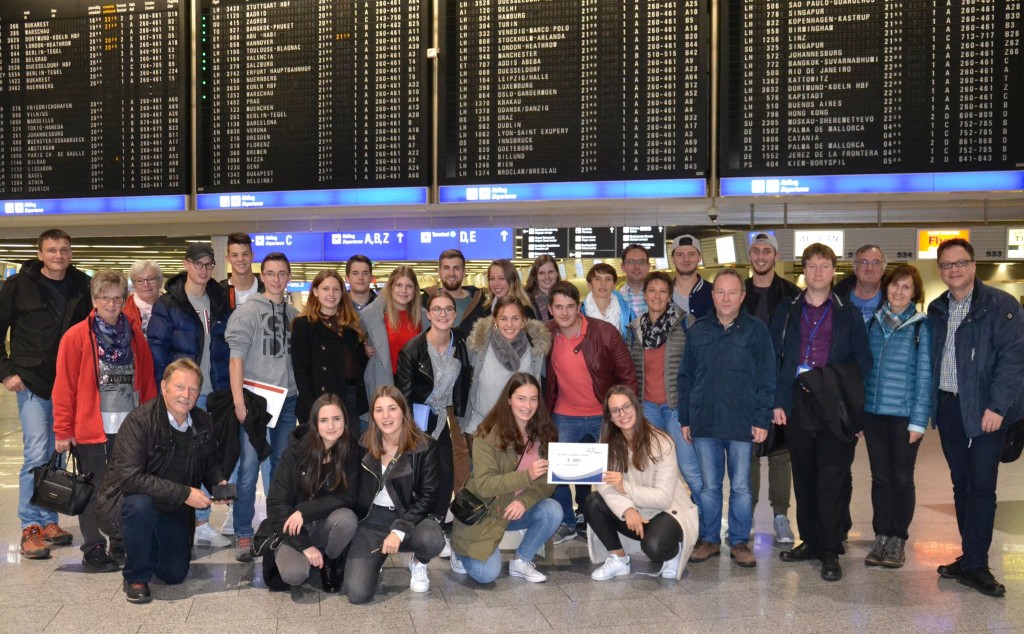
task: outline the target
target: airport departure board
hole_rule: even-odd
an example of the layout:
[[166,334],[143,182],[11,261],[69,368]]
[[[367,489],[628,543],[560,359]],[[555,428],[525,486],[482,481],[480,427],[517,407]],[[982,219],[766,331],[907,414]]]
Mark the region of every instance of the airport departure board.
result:
[[187,7],[178,0],[151,0],[105,4],[71,0],[4,0],[0,5],[0,196],[44,198],[185,194],[188,189],[188,133]]
[[199,192],[214,192],[412,186],[429,185],[429,71],[426,3],[416,0],[274,0],[270,1],[202,0],[198,24],[201,53],[198,70],[201,83]]
[[698,0],[651,0],[625,3],[608,0],[570,0],[555,2],[507,0],[447,0],[443,5],[442,83],[444,92],[439,120],[441,147],[439,178],[441,185],[692,178],[704,176],[708,161],[708,20],[705,3]]
[[723,176],[961,171],[1014,169],[1024,166],[1024,61],[1021,55],[1022,0],[789,0],[725,0],[723,16],[721,135]]

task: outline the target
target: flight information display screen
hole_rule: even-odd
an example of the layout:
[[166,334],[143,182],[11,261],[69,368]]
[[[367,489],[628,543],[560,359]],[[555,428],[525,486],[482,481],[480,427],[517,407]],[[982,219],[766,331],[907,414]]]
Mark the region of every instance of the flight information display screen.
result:
[[0,5],[0,197],[43,199],[76,197],[153,196],[188,192],[188,131],[187,6],[178,0],[151,0],[113,4],[68,0],[5,0]]
[[[1022,0],[908,0],[900,2],[840,0],[726,0],[722,5],[722,95],[720,132],[723,176],[940,172],[1020,169],[1024,163],[1024,62],[1021,55]],[[761,193],[790,193],[783,188]]]
[[200,121],[199,192],[220,192],[425,186],[430,182],[428,39],[426,4],[418,0],[385,0],[342,2],[327,0],[202,0],[197,26],[200,42]]
[[442,185],[702,178],[707,168],[709,83],[707,74],[709,29],[706,3],[695,0],[649,0],[643,3],[625,3],[608,0],[577,0],[544,3],[510,0],[447,0],[443,5],[442,84],[445,92],[441,102],[439,180]]

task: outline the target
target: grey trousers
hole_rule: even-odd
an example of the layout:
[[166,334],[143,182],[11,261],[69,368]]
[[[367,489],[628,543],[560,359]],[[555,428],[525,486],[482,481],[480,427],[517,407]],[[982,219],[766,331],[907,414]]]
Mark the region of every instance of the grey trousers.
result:
[[[304,527],[310,535],[314,546],[324,552],[325,560],[333,560],[340,556],[351,540],[355,533],[358,521],[353,511],[347,508],[334,510],[326,519],[306,523]],[[277,549],[275,561],[282,580],[289,585],[296,586],[303,584],[309,575],[311,565],[303,553],[285,542]]]

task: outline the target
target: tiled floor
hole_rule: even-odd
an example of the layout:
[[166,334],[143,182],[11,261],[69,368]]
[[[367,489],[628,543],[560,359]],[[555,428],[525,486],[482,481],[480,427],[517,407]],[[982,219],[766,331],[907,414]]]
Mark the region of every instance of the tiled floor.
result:
[[[782,564],[772,539],[770,510],[762,502],[755,521],[757,569],[739,569],[726,557],[690,567],[679,583],[636,574],[600,584],[591,580],[585,543],[577,540],[555,547],[555,561],[539,567],[551,577],[546,584],[531,584],[504,576],[486,588],[450,572],[446,559],[430,563],[432,588],[428,594],[409,593],[405,554],[389,562],[378,597],[368,606],[350,606],[343,596],[322,594],[313,583],[290,593],[268,593],[254,564],[235,563],[231,549],[199,550],[187,581],[176,588],[153,583],[154,602],[140,607],[125,602],[119,574],[83,574],[80,553],[75,546],[58,548],[49,561],[29,561],[20,559],[16,481],[21,459],[21,441],[14,396],[0,390],[0,531],[7,553],[0,567],[0,632],[213,632],[217,634],[277,632],[502,632],[551,631],[591,633],[614,632],[882,632],[1024,631],[1024,463],[1003,466],[999,489],[1000,501],[991,561],[994,573],[1008,588],[1006,599],[990,599],[935,574],[935,567],[959,555],[949,479],[935,433],[927,434],[917,466],[918,504],[905,566],[897,571],[865,568],[862,562],[871,540],[868,467],[863,443],[859,448],[855,468],[854,527],[849,544],[850,555],[842,558],[845,576],[838,584],[821,581],[815,564]],[[68,518],[64,526],[78,536],[76,521]],[[214,521],[217,526],[224,510],[215,511]],[[647,571],[646,562],[633,568]]]

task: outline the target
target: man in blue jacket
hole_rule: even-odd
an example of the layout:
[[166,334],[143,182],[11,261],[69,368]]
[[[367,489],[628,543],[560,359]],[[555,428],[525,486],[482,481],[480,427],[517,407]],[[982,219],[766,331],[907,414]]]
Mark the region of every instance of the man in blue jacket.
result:
[[[786,435],[791,457],[798,527],[802,543],[791,550],[780,553],[782,561],[822,560],[821,577],[827,581],[837,581],[843,577],[838,555],[844,552],[842,535],[849,512],[849,500],[842,492],[852,462],[855,436],[837,433],[817,409],[815,398],[798,384],[798,375],[820,368],[853,368],[862,393],[863,382],[873,363],[860,311],[831,291],[837,258],[833,250],[825,244],[815,243],[804,249],[801,260],[807,287],[803,293],[782,303],[772,318],[771,331],[778,360],[777,388],[775,397],[774,424],[786,426]],[[860,435],[858,412],[852,412],[853,431]]]
[[950,564],[939,566],[938,573],[944,578],[952,578],[989,596],[1004,597],[1005,587],[994,578],[988,567],[988,551],[991,544],[996,506],[996,487],[999,463],[1007,427],[1024,414],[1022,395],[1024,388],[1024,314],[1018,301],[1006,292],[982,284],[977,278],[973,245],[957,237],[939,245],[937,256],[940,276],[950,290],[929,303],[928,315],[933,331],[933,384],[938,396],[933,401],[933,418],[951,474],[958,527],[961,535],[963,555]]
[[729,510],[730,556],[741,567],[754,567],[757,561],[748,545],[753,515],[750,475],[753,442],[763,442],[772,421],[775,383],[775,356],[767,325],[743,309],[744,285],[736,269],[726,268],[717,273],[712,292],[714,312],[697,322],[690,330],[679,371],[679,416],[684,439],[693,444],[700,464],[704,487],[700,493],[700,535],[689,561],[699,562],[720,554],[720,531],[723,499],[722,488],[725,467],[728,466],[730,486]]

